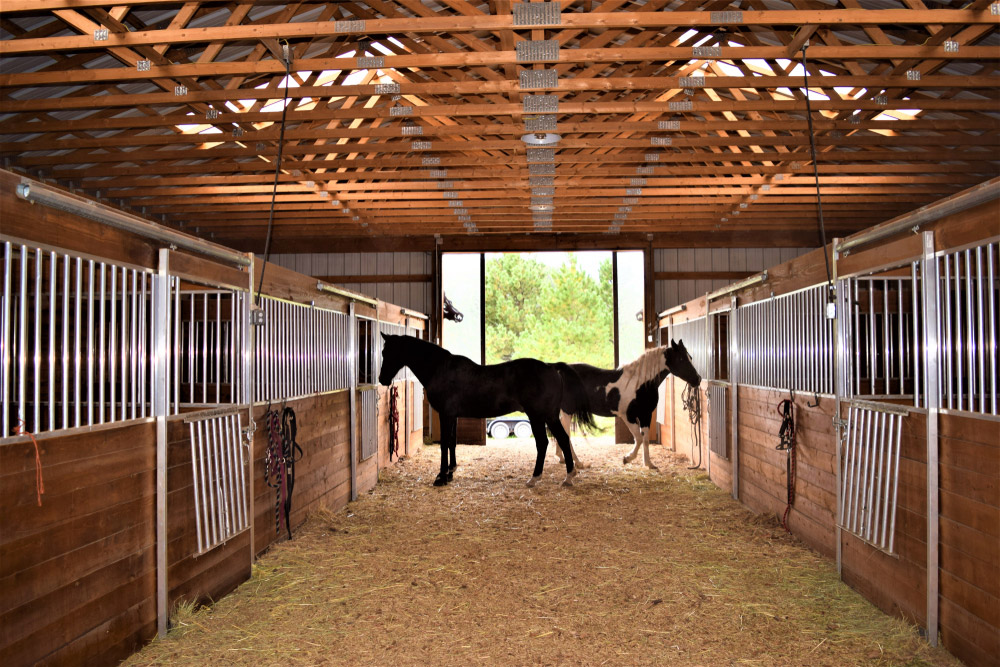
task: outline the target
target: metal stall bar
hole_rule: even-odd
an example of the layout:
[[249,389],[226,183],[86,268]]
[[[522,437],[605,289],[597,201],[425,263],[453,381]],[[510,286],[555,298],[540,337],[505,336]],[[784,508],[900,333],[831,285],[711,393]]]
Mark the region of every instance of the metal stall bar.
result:
[[966,371],[968,380],[967,401],[967,408],[970,412],[975,410],[976,392],[976,378],[975,360],[978,355],[976,344],[974,316],[975,306],[972,288],[973,279],[971,257],[971,250],[967,248],[964,252],[964,269],[965,305],[966,325],[965,329]]
[[34,301],[35,305],[34,318],[34,339],[32,348],[34,365],[33,421],[30,429],[33,433],[41,430],[41,354],[42,344],[41,340],[42,300],[42,293],[43,257],[41,248],[36,248],[34,253],[35,259],[35,278]]
[[989,369],[994,369],[989,372],[990,382],[990,412],[993,416],[998,414],[997,401],[997,342],[996,334],[997,328],[997,298],[995,288],[994,257],[997,246],[996,242],[987,245],[987,283],[985,288],[988,301],[988,320],[987,329],[989,333],[989,342],[990,360]]
[[[942,335],[942,351],[944,358],[942,379],[943,385],[943,398],[946,403],[942,407],[953,408],[954,387],[953,359],[954,355],[952,327],[952,313],[950,272],[951,274],[950,258],[947,254],[941,257],[943,269],[943,286],[944,300],[943,311],[939,311],[939,322],[942,317],[944,321],[940,323]],[[922,272],[923,279],[926,280],[926,274]],[[928,344],[925,338],[924,345]],[[925,375],[927,370],[925,365]]]
[[[2,339],[3,353],[2,368],[3,372],[2,385],[2,404],[6,407],[9,403],[8,388],[10,384],[11,362],[11,325],[10,321],[12,312],[11,301],[12,258],[12,246],[8,240],[4,245],[3,309],[2,316]],[[3,429],[2,436],[5,437],[11,434],[9,411],[4,408],[2,416]]]
[[169,347],[170,309],[169,249],[160,249],[158,272],[152,280],[152,358],[151,411],[156,420],[156,562],[157,618],[158,636],[166,636],[168,615],[167,556],[167,459],[168,371],[167,358]]
[[361,450],[361,461],[366,460],[376,454],[377,450],[377,410],[378,392],[377,387],[370,386],[360,390],[362,415],[361,424],[362,435]]
[[736,294],[731,296],[731,311],[733,315],[730,321],[729,365],[731,388],[730,407],[732,442],[732,456],[731,460],[732,480],[732,495],[733,499],[739,499],[739,469],[738,442],[739,438],[738,423],[738,386],[742,381],[743,365],[740,341],[742,326]]
[[927,637],[930,644],[936,647],[938,634],[939,552],[939,501],[938,414],[941,408],[938,379],[939,366],[938,307],[939,303],[938,264],[934,256],[934,232],[924,232],[922,236],[923,246],[923,257],[920,262],[923,311],[923,323],[926,417],[927,469],[927,520],[926,603]]
[[983,298],[984,292],[982,246],[975,247],[976,285],[976,292],[975,290],[977,330],[976,342],[977,356],[977,378],[976,385],[978,389],[978,412],[985,413],[986,401],[984,360],[986,355],[984,325],[984,314],[985,306]]
[[94,303],[95,281],[95,260],[88,260],[88,277],[87,286],[88,290],[87,309],[87,381],[86,385],[87,391],[87,425],[93,425],[94,421],[93,407],[94,401],[94,369],[95,365],[94,350]]
[[351,502],[358,498],[357,488],[357,402],[356,398],[357,390],[357,365],[351,362],[355,357],[356,344],[355,339],[357,326],[356,324],[355,305],[353,301],[349,305],[349,316],[347,324],[348,350],[348,361],[350,416],[350,470],[351,488],[350,492]]
[[920,385],[920,368],[921,364],[920,360],[917,356],[920,338],[918,329],[919,323],[919,317],[916,315],[920,312],[918,304],[918,277],[917,272],[918,262],[911,262],[911,288],[912,314],[911,318],[912,324],[912,345],[913,371],[912,375],[913,379],[914,407],[921,407],[923,402],[923,396],[922,389]]
[[100,262],[99,304],[98,311],[99,323],[98,346],[98,384],[99,390],[98,407],[98,423],[105,423],[105,377],[106,353],[105,326],[106,318],[105,314],[106,278],[106,263]]
[[[48,367],[49,371],[48,384],[48,397],[49,401],[48,412],[48,430],[56,430],[56,372],[55,374],[57,347],[56,329],[57,278],[58,261],[56,252],[52,251],[49,255],[49,267],[50,271],[49,284],[49,344]],[[7,435],[5,430],[2,435]]]

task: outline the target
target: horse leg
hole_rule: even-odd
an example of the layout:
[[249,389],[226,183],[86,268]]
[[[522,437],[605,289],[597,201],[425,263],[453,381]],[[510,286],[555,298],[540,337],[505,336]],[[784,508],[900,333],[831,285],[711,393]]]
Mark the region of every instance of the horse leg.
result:
[[543,471],[544,459],[548,443],[548,439],[546,433],[545,424],[542,418],[529,416],[533,434],[535,439],[537,455],[533,475],[527,483],[527,487],[533,487],[541,477]]
[[575,455],[573,451],[570,439],[567,432],[559,421],[555,420],[549,423],[549,427],[565,456],[565,460],[567,471],[567,476],[562,485],[571,487],[573,479],[577,473],[574,464]]
[[645,427],[640,427],[642,437],[644,464],[648,469],[654,470],[658,470],[658,467],[652,463],[649,452],[649,426]]
[[623,458],[623,464],[627,464],[635,459],[642,444],[642,436],[640,427],[637,424],[623,420],[626,424],[635,442],[634,446],[631,452]]
[[448,466],[448,481],[451,481],[453,473],[457,468],[457,458],[456,454],[457,442],[457,419],[452,422],[452,430],[449,442],[450,443],[449,450],[450,460]]
[[434,482],[434,486],[444,486],[450,481],[451,477],[448,467],[448,459],[449,451],[454,451],[454,441],[456,430],[456,418],[443,416],[440,417],[441,433],[441,461],[439,474]]

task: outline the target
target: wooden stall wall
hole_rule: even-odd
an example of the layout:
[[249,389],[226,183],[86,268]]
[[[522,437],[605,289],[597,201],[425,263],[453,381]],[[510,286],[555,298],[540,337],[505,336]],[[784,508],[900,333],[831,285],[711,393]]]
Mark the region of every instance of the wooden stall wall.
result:
[[[833,417],[836,402],[831,398],[818,397],[819,406],[810,407],[817,397],[797,395],[793,399],[796,436],[796,464],[795,499],[787,519],[789,529],[812,548],[828,556],[835,556],[836,482],[836,459]],[[739,499],[756,512],[773,514],[781,520],[788,504],[787,474],[788,456],[785,451],[777,450],[782,419],[776,406],[790,396],[787,392],[755,387],[740,386],[738,400]]]
[[939,417],[940,455],[940,624],[943,643],[957,656],[970,665],[986,665],[1000,658],[1000,422],[946,414]]
[[206,604],[227,594],[250,576],[250,531],[244,531],[223,544],[197,557],[197,543],[191,449],[188,425],[178,418],[168,421],[167,476],[168,495],[167,499],[168,537],[167,555],[168,608],[172,611],[179,602],[194,602]]
[[30,439],[0,446],[0,554],[0,665],[59,664],[112,664],[126,657],[156,633],[155,576],[155,425],[149,421],[120,427],[39,439],[38,448],[45,492],[39,506],[36,493],[36,450]]
[[[39,506],[36,496],[36,448],[28,436],[5,439],[0,449],[0,620],[0,664],[115,664],[156,635],[156,426],[151,419],[38,436],[38,452],[45,492]],[[253,410],[258,426],[253,443],[254,545],[249,530],[197,557],[189,435],[181,416],[167,420],[167,555],[168,607],[182,601],[216,600],[249,577],[252,559],[275,540],[273,490],[265,485],[263,463],[266,440],[262,407]],[[339,391],[288,402],[298,415],[298,441],[305,453],[297,465],[291,522],[294,530],[317,507],[340,508],[350,499],[349,391]],[[0,169],[0,201],[4,236],[132,265],[156,268],[157,245],[131,234],[40,205],[32,205],[13,196],[20,177]],[[340,296],[318,293],[314,279],[269,264],[263,294],[347,312],[347,301]],[[239,286],[250,282],[247,274],[202,258],[171,252],[170,267],[185,276]],[[386,430],[380,432],[380,455],[370,472],[362,467],[365,485],[377,481],[377,466],[388,464]],[[379,320],[401,323],[400,306],[379,303]],[[373,306],[358,302],[358,314],[376,317]],[[419,445],[403,445],[414,452]]]
[[[994,665],[1000,652],[1000,420],[957,413],[942,413],[939,417],[939,626],[941,644],[969,665]],[[842,579],[883,610],[922,626],[926,625],[927,557],[927,451],[925,410],[913,410],[903,421],[894,555],[890,556],[842,530]],[[832,558],[836,553],[836,431],[833,420],[836,404],[834,396],[794,395],[797,453],[795,500],[787,521],[792,532],[810,547]],[[776,450],[781,419],[775,406],[790,395],[784,390],[739,385],[738,391],[738,431],[739,499],[753,510],[781,517],[787,504],[786,453]],[[937,250],[959,248],[997,238],[998,204],[993,201],[921,225],[921,231],[934,231]],[[826,282],[823,254],[817,249],[768,269],[768,282],[738,292],[741,305]],[[907,262],[922,252],[920,235],[900,234],[831,261],[839,276]],[[689,455],[690,423],[681,406],[681,382],[673,380],[673,400],[668,386],[665,424],[660,427],[664,443],[673,443],[679,453]],[[732,488],[721,459],[713,456],[711,477],[722,489]],[[687,311],[673,317],[677,322],[696,317],[704,311],[704,296],[687,301]]]
[[[300,399],[286,403],[296,412],[297,432],[296,440],[302,449],[302,455],[295,465],[295,484],[292,496],[291,525],[293,533],[310,513],[321,507],[337,510],[349,503],[351,492],[350,463],[350,414],[349,391],[345,390]],[[275,519],[276,490],[267,484],[265,465],[268,442],[268,434],[263,418],[267,406],[256,406],[254,419],[257,423],[253,446],[253,475],[255,554],[261,554],[273,543],[287,539],[287,533],[283,526],[276,530]],[[271,406],[281,411],[282,405]]]
[[902,422],[894,551],[896,555],[890,556],[866,544],[846,530],[842,532],[842,579],[884,611],[922,626],[926,623],[927,501],[926,415],[912,411]]

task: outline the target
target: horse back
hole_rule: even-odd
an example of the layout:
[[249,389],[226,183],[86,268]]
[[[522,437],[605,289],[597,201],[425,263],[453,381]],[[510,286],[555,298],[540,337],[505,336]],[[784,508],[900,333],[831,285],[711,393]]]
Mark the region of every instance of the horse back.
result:
[[441,413],[457,417],[483,418],[497,416],[517,411],[551,414],[558,412],[562,389],[559,373],[543,362],[533,359],[520,359],[493,365],[479,365],[463,357],[455,357],[449,361],[445,372],[438,373],[432,385],[427,387],[427,396],[433,407]]
[[591,411],[597,415],[607,417],[613,416],[618,409],[619,397],[616,392],[609,396],[607,389],[608,385],[612,384],[620,378],[622,373],[621,369],[604,369],[581,363],[569,364],[577,373],[586,390],[590,403]]

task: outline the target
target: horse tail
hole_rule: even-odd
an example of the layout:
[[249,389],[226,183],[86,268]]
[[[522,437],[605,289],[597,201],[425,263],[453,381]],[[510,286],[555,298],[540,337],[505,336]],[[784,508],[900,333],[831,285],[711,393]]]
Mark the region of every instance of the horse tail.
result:
[[563,384],[563,395],[561,405],[562,411],[570,415],[577,426],[591,431],[596,429],[593,413],[591,409],[589,396],[583,383],[577,372],[569,364],[559,362],[551,364],[560,374]]

